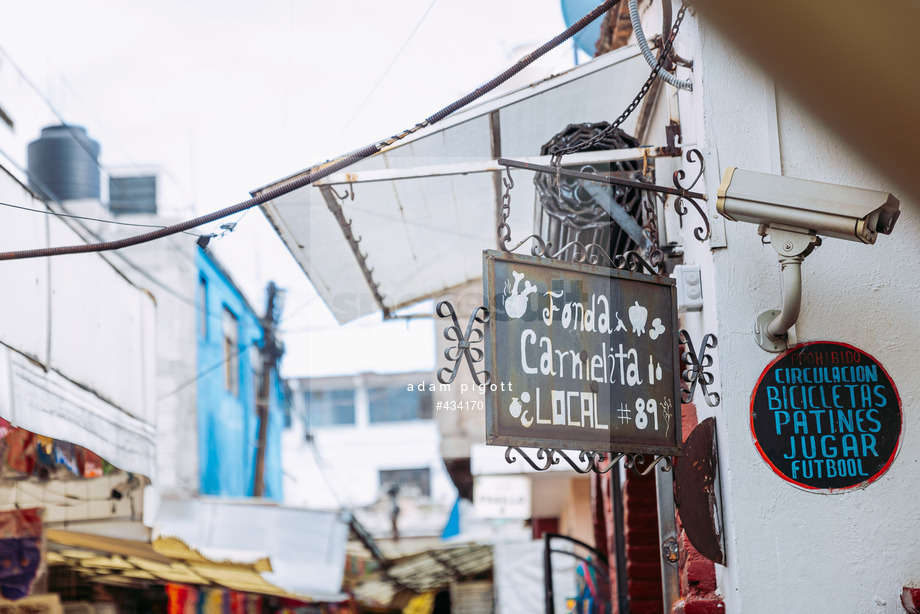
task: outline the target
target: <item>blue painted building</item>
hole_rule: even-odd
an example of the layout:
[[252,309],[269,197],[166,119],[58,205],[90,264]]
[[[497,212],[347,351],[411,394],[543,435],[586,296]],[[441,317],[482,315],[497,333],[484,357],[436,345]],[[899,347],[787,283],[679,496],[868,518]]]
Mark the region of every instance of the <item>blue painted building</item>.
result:
[[[197,400],[200,494],[230,497],[253,496],[259,424],[256,404],[262,361],[260,351],[264,336],[263,326],[257,313],[245,299],[225,270],[205,250],[197,249],[196,260],[199,278],[196,296],[197,318]],[[284,426],[283,395],[277,370],[272,369],[264,476],[264,496],[278,501],[282,500],[281,435]]]

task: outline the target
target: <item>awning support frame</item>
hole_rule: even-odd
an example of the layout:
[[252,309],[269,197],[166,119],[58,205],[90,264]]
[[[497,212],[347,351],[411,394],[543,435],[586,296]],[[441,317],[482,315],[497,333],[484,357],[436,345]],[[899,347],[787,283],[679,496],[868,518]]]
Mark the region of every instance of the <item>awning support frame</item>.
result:
[[688,174],[681,168],[673,173],[673,188],[635,180],[624,179],[614,176],[609,176],[566,169],[559,166],[548,166],[504,158],[499,158],[498,163],[506,167],[553,174],[559,177],[564,176],[642,190],[676,198],[674,205],[676,211],[681,218],[689,212],[685,202],[691,203],[702,219],[702,224],[694,229],[694,237],[701,242],[708,240],[711,235],[711,228],[708,218],[698,200],[707,201],[705,193],[692,191],[705,172],[705,162],[699,149],[688,149],[684,157],[686,161],[698,167],[696,174],[688,186],[683,185]]
[[344,197],[339,195],[334,189],[328,186],[319,186],[320,191],[330,211],[341,229],[352,252],[377,306],[381,309],[384,320],[391,319],[392,315],[389,309],[385,304],[379,286],[373,278],[373,269],[368,266],[367,255],[362,253],[359,247],[361,237],[355,237],[351,229],[352,221],[345,218],[343,210],[337,199],[354,198],[353,188],[346,190]]

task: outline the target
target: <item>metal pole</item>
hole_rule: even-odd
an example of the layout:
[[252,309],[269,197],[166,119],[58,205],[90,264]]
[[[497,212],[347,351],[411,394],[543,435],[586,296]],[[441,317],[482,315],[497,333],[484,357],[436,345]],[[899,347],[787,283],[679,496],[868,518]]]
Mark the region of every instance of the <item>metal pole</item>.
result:
[[661,549],[660,555],[661,559],[663,602],[665,612],[670,612],[673,606],[679,599],[680,582],[678,561],[679,556],[675,510],[673,476],[673,471],[663,471],[659,468],[655,470],[657,494],[659,534]]
[[253,492],[254,497],[264,497],[264,482],[265,454],[267,438],[271,384],[271,373],[282,353],[275,338],[276,310],[276,297],[279,290],[273,282],[269,282],[267,289],[267,301],[265,315],[262,319],[263,333],[263,342],[260,354],[262,363],[260,380],[256,402],[256,408],[258,420],[258,433],[257,437]]
[[545,532],[544,537],[544,575],[545,597],[545,610],[546,614],[554,614],[554,597],[552,573],[551,552],[550,542],[551,534]]

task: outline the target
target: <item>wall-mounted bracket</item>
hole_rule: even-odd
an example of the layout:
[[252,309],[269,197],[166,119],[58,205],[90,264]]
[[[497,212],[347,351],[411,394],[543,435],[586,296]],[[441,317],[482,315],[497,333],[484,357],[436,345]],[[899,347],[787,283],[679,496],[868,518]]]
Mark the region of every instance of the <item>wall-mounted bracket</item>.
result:
[[782,287],[782,310],[767,310],[757,317],[754,327],[755,340],[762,349],[775,353],[783,351],[788,347],[787,336],[789,330],[797,321],[801,309],[802,289],[801,264],[805,259],[822,241],[814,232],[805,232],[776,225],[762,225],[757,229],[760,235],[765,238],[769,235],[771,245],[777,253],[781,265]]

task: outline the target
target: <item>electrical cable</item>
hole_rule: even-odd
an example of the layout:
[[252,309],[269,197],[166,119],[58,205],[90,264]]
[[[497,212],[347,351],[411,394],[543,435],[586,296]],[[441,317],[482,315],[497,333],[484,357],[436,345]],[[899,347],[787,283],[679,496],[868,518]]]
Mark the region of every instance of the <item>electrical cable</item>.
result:
[[[56,217],[77,219],[124,226],[135,227],[158,228],[165,228],[166,226],[162,225],[121,222],[116,220],[110,220],[86,216],[71,214],[61,213],[49,210],[44,210],[34,209],[27,207],[4,202],[0,202],[0,206],[26,211],[34,213],[48,215]],[[199,236],[194,233],[193,236]]]
[[638,10],[638,0],[628,0],[628,6],[630,19],[634,34],[643,56],[650,67],[656,71],[657,76],[669,84],[679,89],[692,91],[692,82],[690,79],[682,80],[670,73],[661,66],[661,62],[654,57],[650,49],[642,28]]
[[[348,511],[354,517],[354,510],[358,509],[348,495],[341,496],[335,483],[332,477],[339,477],[328,475],[333,472],[326,463],[316,445],[315,439],[311,439],[308,443],[308,445],[323,479],[326,483],[327,487],[339,506],[340,510]],[[345,502],[343,505],[343,498]]]
[[239,345],[236,352],[225,357],[218,363],[212,365],[197,373],[195,377],[181,384],[173,390],[157,398],[158,402],[174,396],[189,386],[193,384],[222,367],[232,360],[238,358],[243,352],[247,351],[249,346]]
[[[38,214],[42,214],[65,219],[80,219],[118,225],[158,228],[167,228],[163,225],[138,224],[63,213],[49,209],[45,211],[8,203],[0,202],[0,206],[4,206]],[[114,255],[121,259],[125,264],[162,289],[192,307],[197,313],[201,313],[201,307],[161,281],[132,261],[122,252],[113,252]],[[43,192],[47,192],[43,183],[26,169],[22,168],[8,153],[0,148],[0,154],[15,168],[22,173]],[[99,238],[98,234],[83,224],[78,227],[95,238]],[[194,263],[193,259],[188,258],[184,251],[174,245],[170,245],[176,252],[185,257],[190,263]],[[55,202],[59,207],[64,208],[60,202],[52,198],[48,202]],[[192,236],[199,237],[198,233],[191,233],[183,231],[183,233]],[[211,317],[220,317],[213,314],[207,314]],[[50,203],[46,202],[46,207]]]
[[[669,55],[687,9],[687,5],[683,4],[680,9],[676,19],[659,55],[658,59],[649,76],[644,83],[637,94],[625,109],[613,122],[590,138],[582,142],[563,147],[555,146],[551,150],[552,158],[551,165],[561,170],[561,162],[562,156],[579,151],[587,151],[601,140],[618,129],[621,124],[626,120],[637,107],[659,77],[659,70]],[[559,177],[557,172],[556,183],[559,184]]]
[[[76,219],[128,226],[158,228],[165,228],[166,226],[160,225],[129,223],[84,216],[62,213],[50,210],[41,210],[8,203],[0,202],[0,206],[12,208],[38,214],[49,215],[54,217]],[[132,261],[120,251],[114,253],[121,261],[157,286],[193,308],[198,314],[202,309],[193,301],[182,295],[175,289],[169,286]],[[90,235],[97,237],[99,236],[84,226],[80,226]],[[3,154],[15,167],[15,162],[4,152],[0,149],[0,154]],[[206,314],[211,318],[220,318],[214,314]],[[196,233],[184,233],[198,237]],[[178,253],[184,253],[176,247]],[[23,171],[28,175],[28,171],[19,168]]]
[[[197,315],[203,314],[216,321],[222,319],[219,314],[209,313],[193,300],[186,297],[178,290],[168,285],[128,258],[125,253],[115,251],[112,255],[117,257],[126,265],[155,285],[193,309]],[[66,219],[75,219],[133,227],[167,228],[163,225],[131,223],[72,214],[55,211],[50,208],[49,202],[53,202],[63,209],[63,203],[52,197],[45,203],[50,209],[42,210],[4,202],[0,202],[0,207],[6,207],[49,216]],[[0,154],[15,168],[25,176],[46,195],[49,191],[42,181],[17,163],[7,152],[0,148]],[[187,253],[177,246],[170,244],[173,249],[190,263],[195,264],[194,259],[188,257]],[[100,235],[85,225],[78,226],[89,235],[98,239]],[[199,233],[183,232],[185,234],[196,237],[200,237]],[[235,223],[239,223],[246,215],[247,211]]]
[[[41,210],[0,201],[0,206],[18,209],[35,213],[49,215],[57,217],[79,219],[109,224],[135,227],[166,228],[164,225],[121,222],[116,220],[70,214],[48,210]],[[0,148],[0,153],[17,171],[21,173],[47,198],[46,205],[49,201],[57,203],[60,207],[64,208],[62,203],[53,195],[47,185],[27,169],[21,166],[4,150]],[[184,233],[198,237],[198,233]],[[101,170],[103,168],[97,164]],[[95,236],[99,236],[89,231]]]
[[346,168],[359,161],[375,155],[384,149],[424,128],[434,124],[493,90],[554,48],[580,31],[621,0],[606,0],[604,2],[566,30],[525,56],[498,76],[440,110],[414,126],[382,141],[364,147],[331,161],[293,179],[284,185],[269,189],[254,197],[231,206],[164,228],[122,239],[91,244],[85,244],[4,252],[0,252],[0,260],[15,260],[31,258],[113,251],[167,237],[247,210],[278,198]]

